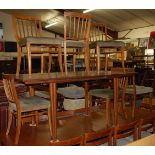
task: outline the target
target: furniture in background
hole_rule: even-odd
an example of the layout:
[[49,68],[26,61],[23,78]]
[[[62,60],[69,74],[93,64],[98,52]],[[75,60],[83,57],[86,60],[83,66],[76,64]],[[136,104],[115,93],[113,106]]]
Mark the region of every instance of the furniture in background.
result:
[[[121,41],[116,41],[112,40],[112,36],[111,38],[107,33],[107,28],[105,24],[99,23],[93,23],[91,24],[90,39],[90,49],[95,49],[95,53],[94,53],[96,61],[96,67],[98,71],[102,69],[100,68],[104,66],[101,66],[101,55],[105,55],[105,62],[104,67],[106,72],[108,69],[108,58],[110,54],[120,54],[121,56],[122,67],[124,67],[124,56],[125,48],[124,50],[125,43],[124,43]],[[117,60],[117,57],[116,58]]]
[[20,70],[21,60],[21,56],[23,52],[27,57],[28,65],[28,72],[30,76],[32,72],[32,57],[34,56],[36,57],[37,56],[41,58],[41,73],[45,72],[44,71],[44,58],[45,56],[49,56],[49,67],[48,71],[50,71],[51,63],[51,58],[52,48],[57,48],[58,50],[58,56],[60,68],[62,71],[62,66],[61,68],[62,63],[62,59],[61,50],[62,40],[58,38],[43,37],[41,36],[42,30],[41,21],[40,17],[36,16],[25,16],[14,14],[13,17],[13,26],[16,39],[17,43],[18,58],[17,59],[17,66],[16,75],[19,76]]
[[38,120],[39,114],[46,113],[48,113],[49,124],[50,130],[51,132],[51,116],[50,105],[50,101],[47,100],[43,98],[37,96],[29,97],[25,96],[21,98],[18,97],[17,92],[15,87],[15,83],[13,75],[9,74],[4,74],[2,75],[3,79],[4,89],[9,103],[8,114],[8,125],[6,133],[6,135],[8,135],[10,131],[10,129],[12,122],[13,116],[17,117],[16,118],[16,129],[15,144],[18,144],[20,133],[21,126],[24,120],[24,119],[29,117],[32,118],[32,121],[35,121],[38,126]]
[[[116,120],[114,113],[112,111],[113,107],[114,97],[114,93],[116,93],[119,101],[123,103],[121,103],[123,111],[126,117],[125,109],[124,104],[125,106],[125,95],[128,79],[127,81],[127,77],[121,77],[117,80],[118,88],[117,90],[114,90],[114,88],[104,88],[98,89],[100,88],[94,89],[89,90],[89,100],[90,106],[89,104],[90,110],[91,113],[92,111],[92,99],[93,97],[97,98],[97,99],[100,103],[101,105],[102,103],[102,107],[105,103],[106,111],[106,123],[108,127],[110,124],[110,114],[112,114],[115,121],[115,118]],[[114,71],[113,69],[110,71],[117,74],[117,67]],[[117,113],[119,112],[117,111],[116,111]],[[112,85],[113,87],[113,84]]]
[[131,135],[133,136],[133,141],[137,140],[137,130],[139,122],[140,121],[135,121],[121,126],[116,126],[114,129],[114,130],[113,145],[116,146],[117,144],[118,139],[127,137]]
[[[66,74],[68,72],[67,65],[67,58],[68,54],[72,54],[73,56],[73,70],[75,73],[76,63],[76,55],[80,54],[81,53],[84,55],[85,65],[87,71],[89,71],[89,39],[90,23],[91,17],[88,15],[82,13],[72,12],[64,12],[64,64]],[[69,52],[68,50],[73,48],[73,52]],[[83,48],[83,53],[82,51]]]
[[147,132],[146,131],[151,129],[152,131],[150,132],[155,133],[155,117],[149,117],[147,118],[141,119],[139,124],[138,133],[138,139],[144,138],[143,137],[143,132]]
[[104,143],[108,143],[109,146],[112,146],[112,136],[113,130],[111,127],[110,129],[97,131],[86,133],[84,135],[84,145],[87,146],[94,146],[103,145]]
[[87,72],[83,71],[78,71],[80,72],[69,72],[66,76],[66,74],[60,72],[58,73],[53,73],[49,74],[47,73],[42,74],[40,73],[33,73],[31,76],[31,77],[27,74],[22,74],[18,77],[15,77],[17,81],[19,81],[24,83],[27,85],[34,85],[42,83],[42,84],[47,83],[49,84],[49,89],[51,105],[52,116],[51,120],[52,124],[52,137],[54,141],[57,139],[57,125],[56,121],[57,111],[57,84],[61,83],[76,82],[80,81],[84,83],[85,89],[85,110],[88,115],[88,81],[90,81],[102,79],[113,79],[114,95],[114,106],[115,124],[117,124],[118,116],[117,117],[118,105],[117,98],[118,86],[118,82],[117,82],[119,78],[129,76],[131,76],[135,73],[119,73],[113,72],[107,71],[109,72],[102,71],[98,72],[94,71]]

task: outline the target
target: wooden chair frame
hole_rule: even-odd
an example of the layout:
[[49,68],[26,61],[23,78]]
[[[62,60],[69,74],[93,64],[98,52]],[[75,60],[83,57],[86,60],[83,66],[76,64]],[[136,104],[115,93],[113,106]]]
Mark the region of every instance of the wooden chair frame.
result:
[[[3,81],[4,87],[5,92],[9,103],[15,104],[16,108],[16,111],[13,111],[9,110],[8,113],[8,125],[6,133],[6,135],[8,135],[10,131],[10,129],[12,122],[12,116],[14,115],[16,117],[17,123],[15,139],[15,144],[18,144],[20,133],[21,126],[23,122],[23,119],[27,117],[33,117],[31,118],[35,119],[35,120],[38,125],[38,111],[35,110],[22,112],[20,104],[20,101],[17,95],[16,89],[15,87],[15,83],[13,75],[9,74],[2,74]],[[49,107],[47,110],[48,111],[48,115],[50,131],[51,133],[51,111]]]
[[[83,41],[84,43],[84,52],[85,62],[86,70],[89,71],[89,37],[90,25],[91,17],[88,15],[80,13],[74,12],[64,12],[64,58],[65,70],[66,74],[68,72],[67,67],[67,40],[78,41]],[[75,63],[76,51],[74,55],[73,53],[73,70],[75,71]],[[76,48],[75,46],[75,49],[78,49],[78,47]]]
[[[61,45],[54,45],[50,44],[50,45],[45,44],[39,45],[40,44],[27,43],[26,46],[23,46],[19,45],[20,39],[27,37],[35,37],[37,38],[42,37],[42,31],[41,18],[37,16],[26,16],[15,14],[13,14],[13,27],[15,35],[17,42],[17,49],[18,53],[17,62],[17,66],[16,75],[19,76],[22,53],[23,48],[26,47],[28,63],[28,72],[30,76],[32,72],[32,62],[31,58],[34,57],[40,57],[41,59],[41,73],[45,72],[44,71],[45,66],[44,65],[44,59],[47,55],[49,58],[49,62],[48,71],[49,73],[51,69],[52,57],[51,59],[52,48],[57,48],[58,50],[58,57],[60,69],[62,72],[62,56]],[[40,49],[33,50],[32,51],[32,47],[37,47]]]
[[87,146],[94,146],[101,145],[107,142],[109,146],[112,146],[112,136],[113,130],[111,127],[110,129],[97,131],[95,133],[95,131],[93,132],[85,133],[84,138],[84,145]]

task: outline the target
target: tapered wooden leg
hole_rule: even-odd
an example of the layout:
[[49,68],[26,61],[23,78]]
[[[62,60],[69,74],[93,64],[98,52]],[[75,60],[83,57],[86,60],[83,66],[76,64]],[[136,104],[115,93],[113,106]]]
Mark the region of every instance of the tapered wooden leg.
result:
[[89,95],[89,108],[90,114],[92,111],[92,97],[93,96]]
[[50,83],[49,86],[50,95],[51,109],[51,122],[52,126],[51,124],[52,128],[52,131],[53,141],[56,141],[57,139],[57,126],[56,115],[56,111],[57,99],[56,84],[57,83]]
[[125,117],[127,120],[127,116],[125,102],[126,104],[125,99],[125,93],[123,93],[122,98],[122,109]]
[[89,98],[88,93],[88,82],[86,82],[84,83],[85,89],[85,109],[87,115],[88,113],[88,102]]
[[53,54],[49,53],[49,58],[48,69],[48,73],[52,72],[51,71],[52,59],[52,55]]
[[73,72],[76,72],[76,54],[73,54]]
[[52,129],[51,116],[51,108],[49,106],[48,111],[48,118],[50,131],[51,136],[52,138]]
[[97,64],[96,63],[97,69],[97,71],[100,71],[100,48],[97,44],[96,48],[97,58],[96,62]]
[[106,99],[106,126],[109,127],[109,114],[110,110],[109,107],[110,101],[107,97]]
[[150,107],[150,111],[152,111],[152,93],[150,93],[149,96],[149,101]]
[[9,109],[8,112],[8,124],[6,134],[7,136],[9,133],[12,122],[12,113]]
[[32,60],[31,53],[30,44],[27,44],[26,49],[27,47],[28,59],[28,72],[29,76],[31,76],[32,70]]
[[44,56],[45,55],[41,54],[41,75],[44,71]]
[[19,47],[18,43],[17,45],[17,52],[18,50],[17,62],[16,75],[17,76],[19,76],[20,71],[21,59],[21,53],[22,55],[21,47]]
[[67,48],[66,50],[67,46],[66,48],[66,42],[64,42],[64,61],[65,71],[66,75],[68,73],[67,64]]
[[19,141],[19,139],[21,127],[21,116],[19,117],[18,115],[17,117],[17,121],[16,132],[15,141],[15,145],[17,145]]
[[132,118],[134,118],[135,114],[135,108],[136,102],[136,98],[135,93],[133,96],[133,100],[131,101],[132,103]]
[[[61,46],[58,46],[58,58],[59,66],[61,73],[63,73],[63,69],[62,58],[62,50]],[[65,57],[64,60],[65,58],[65,63],[67,61]],[[65,50],[65,49],[64,48],[64,50]],[[65,53],[66,53],[66,52],[65,51]]]

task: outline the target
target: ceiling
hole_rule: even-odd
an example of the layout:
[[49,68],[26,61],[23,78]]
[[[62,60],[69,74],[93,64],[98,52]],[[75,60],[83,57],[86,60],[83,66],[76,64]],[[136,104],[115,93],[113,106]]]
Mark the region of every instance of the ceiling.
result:
[[[155,25],[155,9],[98,9],[88,13],[92,16],[92,20],[97,22],[104,23],[110,28],[115,31],[122,31],[135,29],[139,28],[152,26]],[[11,14],[12,13],[18,13],[28,15],[36,15],[41,16],[41,19],[43,23],[43,25],[45,25],[49,19],[57,17],[58,22],[59,23],[49,28],[49,30],[59,33],[63,34],[63,12],[66,11],[70,11],[81,12],[85,9],[43,9],[23,10],[25,9],[19,10],[14,9],[12,10],[0,10],[0,11]]]

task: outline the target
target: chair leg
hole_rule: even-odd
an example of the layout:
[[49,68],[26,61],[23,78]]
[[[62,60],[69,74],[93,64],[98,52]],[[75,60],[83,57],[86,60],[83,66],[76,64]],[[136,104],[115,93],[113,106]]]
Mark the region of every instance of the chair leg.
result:
[[136,97],[137,96],[133,95],[132,106],[132,118],[134,118],[135,114],[135,109],[136,101]]
[[17,117],[17,121],[16,132],[15,141],[15,145],[17,145],[19,141],[19,139],[21,127],[21,116],[19,117],[18,115]]
[[48,111],[48,118],[50,131],[51,136],[52,138],[52,129],[51,116],[51,108],[49,106]]
[[52,72],[51,71],[52,59],[52,55],[53,54],[49,53],[49,57],[48,68],[48,73]]
[[8,125],[6,133],[7,136],[9,133],[12,122],[12,113],[9,109],[8,114]]
[[127,116],[125,104],[125,95],[123,95],[122,100],[122,109],[125,117],[127,120]]
[[[62,59],[62,50],[61,46],[58,46],[58,60],[61,73],[63,73]],[[66,66],[65,65],[65,67],[66,67]]]
[[106,99],[106,126],[109,127],[109,119],[110,107],[109,109],[110,105],[109,107],[110,101],[109,99]]
[[39,114],[38,111],[35,111],[35,120],[37,128],[39,125],[39,120],[38,122],[39,118]]
[[18,56],[17,59],[17,65],[16,72],[16,76],[19,76],[20,71],[21,57],[21,51],[22,53],[21,49],[17,43]]
[[150,107],[150,111],[152,111],[152,93],[150,93],[149,96],[149,101]]
[[89,111],[92,112],[92,97],[93,96],[89,95]]

